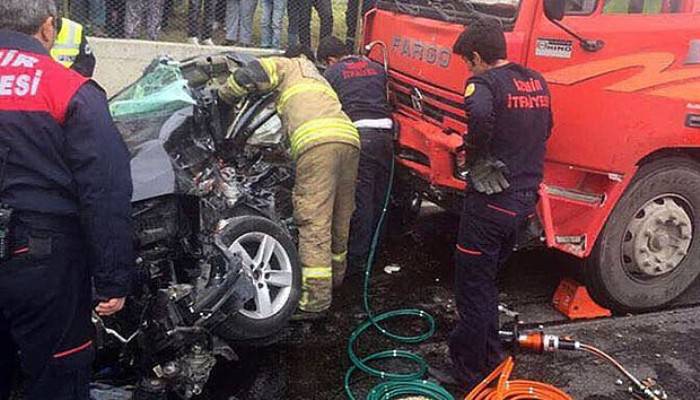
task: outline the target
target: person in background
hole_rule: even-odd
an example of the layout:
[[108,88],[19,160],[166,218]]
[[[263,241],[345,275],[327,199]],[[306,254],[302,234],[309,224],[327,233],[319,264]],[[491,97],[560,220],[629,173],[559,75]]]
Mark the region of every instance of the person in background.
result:
[[83,26],[66,18],[59,18],[57,24],[58,35],[50,52],[53,59],[62,64],[66,67],[72,69],[87,78],[92,78],[96,64],[96,60],[87,40],[86,33]]
[[87,28],[89,34],[96,36],[104,36],[105,32],[106,16],[106,11],[105,0],[71,0],[70,5],[70,15],[73,20],[81,24]]
[[174,9],[174,1],[176,0],[165,0],[164,3],[163,10],[161,18],[161,29],[165,29],[169,27],[170,19],[172,17]]
[[330,37],[333,33],[333,9],[331,0],[300,0],[297,2],[299,5],[299,40],[302,46],[311,47],[311,30],[312,8],[316,10],[320,19],[320,38]]
[[[93,312],[105,316],[120,312],[130,291],[134,272],[133,231],[131,217],[132,185],[128,151],[110,116],[106,96],[97,84],[55,62],[49,54],[56,36],[57,10],[54,0],[1,0],[0,5],[0,53],[5,55],[0,70],[3,84],[0,93],[0,228],[3,234],[0,265],[0,398],[8,399],[12,390],[10,376],[19,369],[26,375],[26,400],[88,400],[92,361],[95,357]],[[98,305],[93,309],[93,298],[97,299]]]
[[[189,42],[196,45],[200,43],[200,39],[202,45],[214,45],[212,40],[213,26],[215,17],[214,13],[216,0],[190,0],[188,12],[188,24]],[[201,16],[201,24],[200,21],[200,14]]]
[[125,0],[106,0],[106,33],[109,37],[116,38],[124,37],[124,26],[126,10]]
[[126,0],[125,33],[126,38],[131,39],[140,37],[139,27],[144,24],[148,39],[153,40],[157,40],[161,24],[163,8],[165,0]]
[[253,28],[254,16],[258,0],[227,0],[226,17],[227,32],[225,45],[238,45],[247,47],[252,46],[253,34]]
[[262,11],[261,26],[261,47],[266,48],[274,48],[279,49],[281,45],[281,33],[286,5],[287,0],[261,0]]
[[[355,200],[356,208],[351,221],[348,254],[349,274],[353,275],[361,273],[366,264],[373,235],[379,221],[390,182],[391,168],[393,153],[393,122],[391,116],[391,109],[387,97],[387,75],[382,65],[362,56],[349,54],[345,45],[340,39],[333,36],[321,39],[317,53],[318,60],[329,66],[324,75],[338,95],[344,110],[360,133],[361,147]],[[334,270],[334,282],[337,287],[343,282],[342,274],[336,275]]]
[[[348,51],[353,52],[355,48],[357,32],[358,20],[361,20],[368,11],[375,6],[377,0],[348,0],[348,3],[346,13],[346,44]],[[361,10],[359,9],[361,4]]]
[[297,46],[299,43],[299,31],[301,18],[300,17],[300,10],[301,12],[300,2],[305,0],[288,0],[287,3],[288,27],[288,40],[287,47]]
[[217,31],[221,29],[225,31],[226,23],[226,14],[227,0],[216,0],[215,8],[215,12],[214,31]]

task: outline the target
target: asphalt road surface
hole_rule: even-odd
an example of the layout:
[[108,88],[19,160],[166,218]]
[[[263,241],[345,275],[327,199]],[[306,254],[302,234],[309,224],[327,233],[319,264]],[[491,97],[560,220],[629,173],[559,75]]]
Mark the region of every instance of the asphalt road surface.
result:
[[[696,283],[676,304],[666,311],[640,315],[571,322],[552,308],[550,299],[562,276],[577,273],[577,263],[554,252],[539,250],[513,255],[500,275],[501,301],[519,313],[528,327],[544,326],[546,332],[574,338],[602,349],[617,359],[637,378],[653,378],[661,384],[671,400],[700,400],[700,284]],[[322,322],[292,324],[279,344],[263,348],[236,349],[243,361],[236,363],[218,363],[202,400],[325,400],[344,399],[343,378],[350,364],[347,354],[347,336],[366,318],[361,303],[362,281],[357,277],[348,281],[334,297],[331,316]],[[447,359],[446,338],[456,317],[452,295],[453,250],[458,219],[434,207],[426,207],[415,229],[401,236],[387,240],[375,265],[370,293],[373,311],[378,313],[399,308],[418,307],[434,315],[438,325],[436,334],[426,342],[416,345],[402,345],[393,343],[372,330],[360,339],[356,350],[360,356],[383,350],[402,348],[420,353],[435,367],[444,367]],[[613,368],[584,353],[557,352],[540,355],[518,354],[513,378],[537,380],[555,385],[577,400],[623,400],[634,399],[626,391],[628,386]],[[425,328],[419,320],[404,319],[391,322],[388,327],[402,334],[416,334]],[[359,374],[354,375],[352,389],[357,399],[362,399],[378,381]],[[386,362],[373,366],[395,372],[409,372],[413,366],[404,363]],[[395,267],[391,274],[385,272],[385,266]],[[455,399],[464,398],[455,392]]]
[[[700,290],[696,284],[669,311],[580,322],[570,322],[551,307],[551,297],[562,276],[576,272],[576,265],[565,257],[545,250],[513,255],[500,276],[501,300],[519,313],[526,324],[531,327],[542,324],[549,333],[570,336],[608,352],[639,378],[654,378],[663,386],[670,399],[687,400],[700,399],[700,306]],[[331,317],[324,322],[292,324],[281,343],[266,349],[251,349],[243,355],[246,360],[244,367],[221,365],[215,372],[209,394],[212,399],[256,400],[261,399],[325,400],[346,398],[342,390],[343,377],[350,364],[347,354],[347,337],[364,318],[361,297],[361,279],[351,279],[334,298]],[[457,219],[435,208],[429,207],[423,210],[421,221],[413,231],[387,242],[375,266],[371,289],[373,309],[377,312],[406,307],[418,307],[434,315],[439,323],[437,333],[429,340],[419,345],[402,345],[391,342],[372,331],[360,340],[357,353],[363,355],[382,350],[400,348],[418,352],[436,367],[444,366],[447,358],[446,337],[454,320],[454,305],[451,294],[453,265],[452,260]],[[633,399],[626,391],[628,385],[613,368],[584,353],[560,353],[538,355],[518,354],[513,378],[540,380],[561,388],[576,400],[616,400]],[[424,328],[422,322],[413,320],[399,320],[389,325],[398,332],[414,334]],[[377,381],[360,375],[354,377],[353,391],[358,399],[365,397],[367,392]],[[389,362],[379,365],[394,372],[411,370],[410,364]],[[248,377],[232,384],[233,367]],[[398,266],[400,270],[390,274],[384,271],[386,265]]]

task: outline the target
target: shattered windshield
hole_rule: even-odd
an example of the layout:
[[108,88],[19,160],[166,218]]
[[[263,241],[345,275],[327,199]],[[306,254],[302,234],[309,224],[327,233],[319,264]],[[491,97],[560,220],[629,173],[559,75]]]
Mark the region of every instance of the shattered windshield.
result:
[[191,94],[188,86],[188,82],[184,79],[177,63],[161,61],[149,68],[151,72],[146,72],[138,81],[110,100],[110,110],[114,118],[126,117],[141,114],[157,112],[168,113],[196,103]]
[[515,22],[520,4],[520,0],[379,0],[377,4],[378,8],[397,12],[455,23],[466,24],[475,18],[486,17],[499,19],[506,30],[511,30]]
[[135,186],[135,197],[147,197],[156,192],[171,193],[174,189],[187,193],[195,189],[197,177],[206,171],[214,152],[214,147],[208,126],[209,121],[188,83],[184,78],[179,63],[163,58],[155,61],[148,67],[141,78],[110,100],[110,108],[116,127],[120,132],[131,154],[132,173],[134,180],[142,183]]
[[192,95],[187,82],[183,77],[178,64],[167,60],[157,60],[151,65],[140,79],[110,100],[110,112],[126,143],[128,148],[133,151],[146,142],[159,139],[162,127],[173,115],[176,111],[193,106],[196,102]]

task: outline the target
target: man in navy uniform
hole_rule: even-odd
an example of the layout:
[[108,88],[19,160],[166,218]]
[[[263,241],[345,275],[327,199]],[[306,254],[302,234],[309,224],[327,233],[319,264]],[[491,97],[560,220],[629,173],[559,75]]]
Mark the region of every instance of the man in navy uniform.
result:
[[[380,217],[390,180],[390,172],[393,154],[393,122],[391,118],[391,109],[386,95],[387,85],[387,75],[382,65],[362,56],[349,54],[346,45],[338,38],[331,36],[321,40],[317,53],[318,60],[328,65],[325,77],[338,95],[345,113],[350,117],[360,134],[361,146],[356,195],[356,208],[351,221],[350,236],[348,244],[348,258],[352,274],[359,272],[358,268],[364,267],[366,262],[374,232]],[[342,283],[343,277],[339,273],[334,279],[336,286]],[[346,269],[342,267],[336,270]]]
[[27,377],[27,400],[87,399],[91,363],[94,356],[92,316],[93,287],[99,303],[94,311],[102,315],[111,315],[122,308],[130,287],[133,252],[130,202],[132,190],[128,152],[111,119],[104,93],[97,85],[53,60],[49,52],[55,40],[57,10],[53,0],[2,0],[0,7],[0,399],[9,397],[11,374],[18,369],[16,354]]
[[[456,249],[455,292],[459,319],[449,339],[449,349],[454,368],[451,375],[463,389],[470,390],[503,360],[502,348],[498,335],[498,294],[496,276],[500,267],[507,259],[515,244],[516,234],[534,212],[538,198],[538,189],[543,177],[543,168],[546,143],[552,128],[549,90],[545,81],[539,73],[507,60],[505,37],[499,23],[494,20],[476,20],[460,35],[454,46],[454,52],[465,60],[473,75],[468,81],[465,90],[465,106],[468,117],[468,130],[464,142],[469,160],[466,190]],[[433,374],[439,379],[446,374]]]

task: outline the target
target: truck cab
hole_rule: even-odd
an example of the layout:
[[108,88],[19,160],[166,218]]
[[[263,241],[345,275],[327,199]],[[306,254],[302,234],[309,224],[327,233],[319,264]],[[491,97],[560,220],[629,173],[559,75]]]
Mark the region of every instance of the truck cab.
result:
[[508,59],[541,72],[550,85],[555,125],[548,147],[537,215],[533,221],[536,241],[582,259],[588,290],[596,301],[618,312],[637,312],[663,307],[681,295],[700,274],[700,52],[700,0],[391,0],[379,0],[376,8],[366,15],[364,40],[371,48],[370,57],[382,61],[381,47],[385,48],[398,131],[396,160],[399,172],[398,190],[403,192],[399,198],[426,198],[448,209],[457,210],[466,184],[461,168],[468,156],[462,149],[462,137],[467,131],[463,100],[468,71],[464,61],[451,52],[458,34],[476,18],[499,19],[506,32]]

